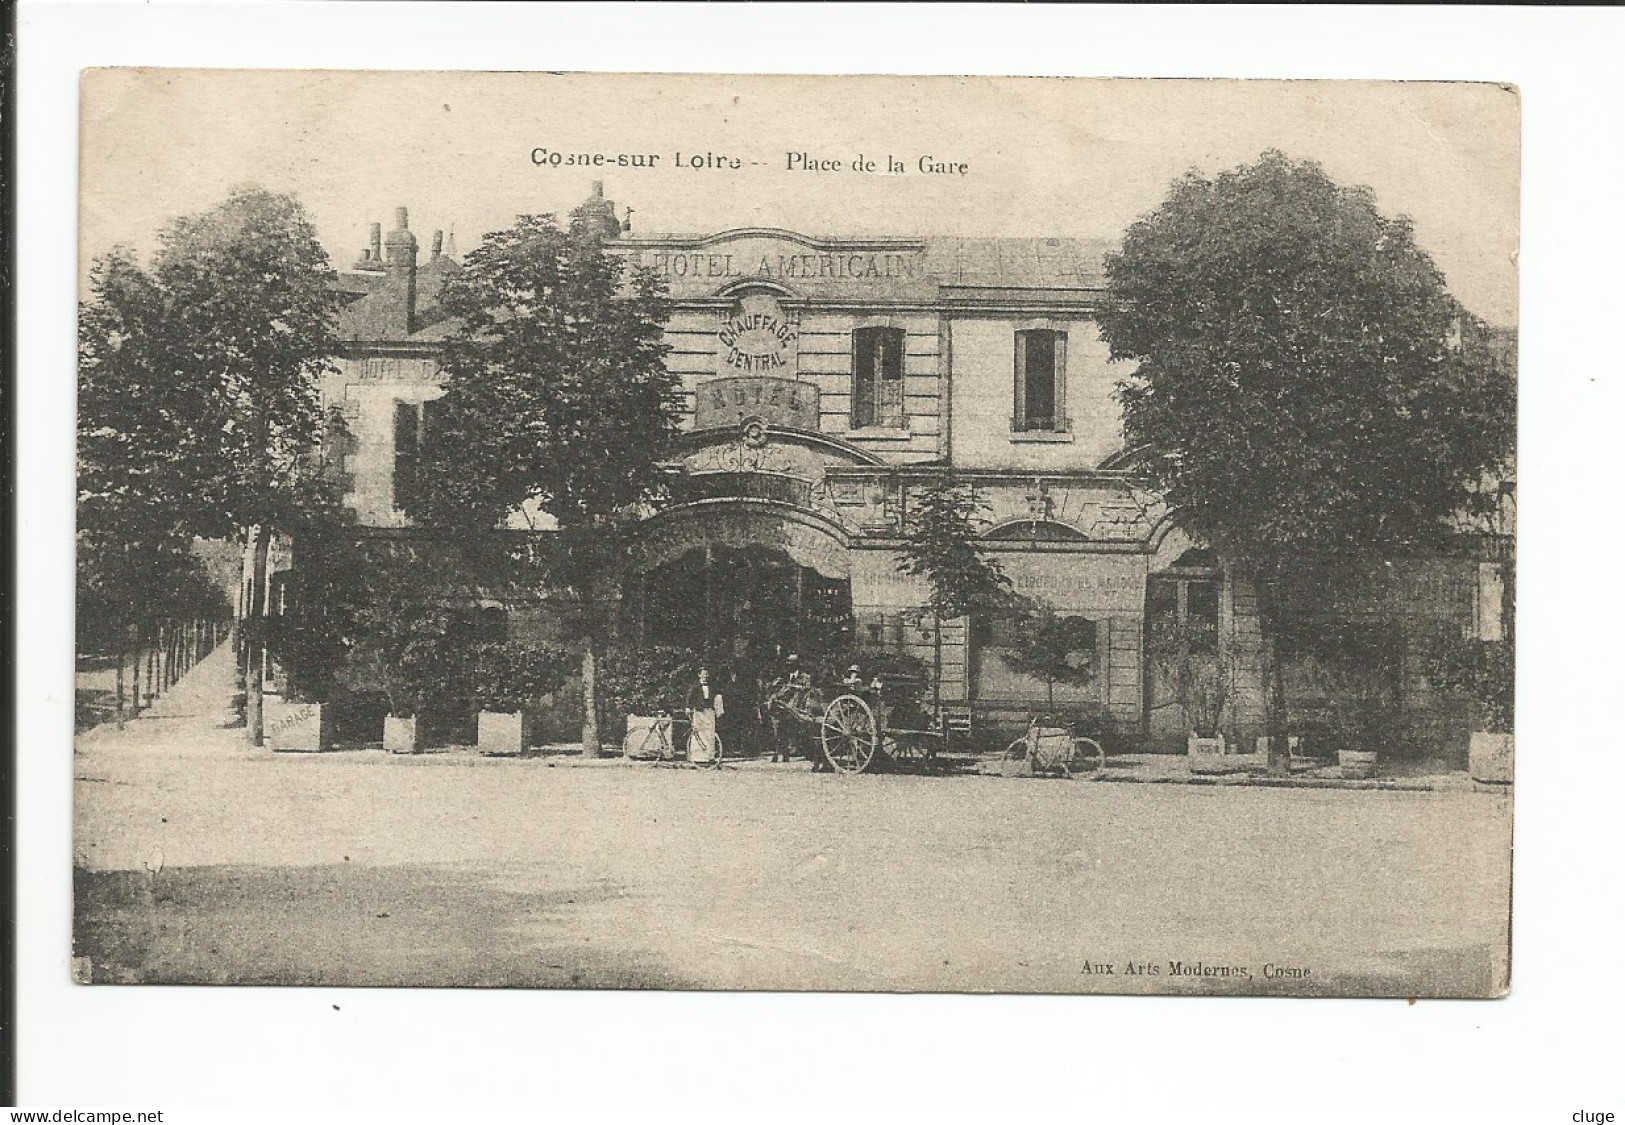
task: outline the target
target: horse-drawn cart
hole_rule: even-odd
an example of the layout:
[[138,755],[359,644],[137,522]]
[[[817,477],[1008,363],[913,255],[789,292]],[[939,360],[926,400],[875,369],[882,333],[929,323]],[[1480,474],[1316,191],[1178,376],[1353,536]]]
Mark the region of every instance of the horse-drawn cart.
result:
[[[770,702],[769,711],[776,732],[785,724],[796,724],[805,737],[816,735],[816,749],[834,770],[845,773],[862,773],[879,761],[896,768],[928,768],[947,742],[949,730],[944,718],[939,717],[934,727],[926,727],[923,721],[912,726],[894,725],[892,718],[904,713],[887,702],[882,691],[843,691],[831,698],[814,686],[783,693]],[[913,715],[917,709],[909,708],[910,717],[929,721],[928,714]]]

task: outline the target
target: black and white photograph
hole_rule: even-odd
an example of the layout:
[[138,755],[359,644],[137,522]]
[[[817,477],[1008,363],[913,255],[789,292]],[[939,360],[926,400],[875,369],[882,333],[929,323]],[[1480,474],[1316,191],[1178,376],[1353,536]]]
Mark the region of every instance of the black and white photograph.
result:
[[79,983],[1493,998],[1509,990],[1515,642],[1519,92],[1507,84],[94,69],[81,77],[72,975]]

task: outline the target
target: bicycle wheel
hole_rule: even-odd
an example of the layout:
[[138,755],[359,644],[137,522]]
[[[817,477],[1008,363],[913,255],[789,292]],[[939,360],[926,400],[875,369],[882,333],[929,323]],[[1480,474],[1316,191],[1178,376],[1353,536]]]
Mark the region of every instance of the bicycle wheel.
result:
[[1100,744],[1092,739],[1084,737],[1076,737],[1073,741],[1073,751],[1070,761],[1066,763],[1065,770],[1070,777],[1092,779],[1098,777],[1105,767],[1105,753]]
[[649,726],[644,732],[638,743],[634,758],[649,760],[665,760],[671,757],[671,745],[669,736],[670,720],[659,720]]
[[1024,735],[1011,742],[1006,748],[1000,758],[1000,774],[1006,778],[1033,777],[1032,749],[1028,737]]

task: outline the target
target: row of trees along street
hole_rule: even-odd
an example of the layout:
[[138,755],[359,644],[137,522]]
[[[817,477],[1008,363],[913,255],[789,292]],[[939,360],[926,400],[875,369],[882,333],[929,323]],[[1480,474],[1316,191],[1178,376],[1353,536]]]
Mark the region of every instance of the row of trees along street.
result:
[[[1494,500],[1479,484],[1510,469],[1515,425],[1515,376],[1476,340],[1481,326],[1455,301],[1406,220],[1381,216],[1368,189],[1337,186],[1316,166],[1270,152],[1248,167],[1178,180],[1161,206],[1132,226],[1107,264],[1109,293],[1098,322],[1114,358],[1137,366],[1118,388],[1128,445],[1179,527],[1216,550],[1227,573],[1256,592],[1266,639],[1279,630],[1289,588],[1353,582],[1391,558],[1448,547],[1454,528]],[[117,636],[136,636],[193,538],[234,536],[252,552],[253,575],[242,642],[250,738],[261,738],[258,654],[270,533],[339,527],[337,505],[322,470],[317,380],[336,350],[333,272],[296,200],[247,190],[166,230],[150,271],[120,251],[98,262],[81,322],[80,589],[97,592],[98,615]],[[666,500],[682,407],[680,380],[666,369],[668,301],[659,279],[603,247],[605,215],[579,211],[561,226],[552,216],[523,216],[473,249],[440,298],[460,327],[444,346],[442,398],[405,509],[438,548],[470,563],[443,569],[463,594],[495,586],[546,590],[578,644],[585,754],[599,753],[597,675],[633,558],[637,524]],[[976,496],[950,478],[916,496],[898,567],[927,581],[940,658],[941,621],[1013,606],[1008,583],[976,545]],[[1067,619],[1026,606],[1045,620],[1026,662],[1052,684],[1069,676]],[[421,627],[374,621],[391,647],[425,664],[432,614]],[[366,623],[349,614],[328,644],[301,643],[330,663],[365,645]],[[1278,661],[1268,676],[1272,759],[1284,766],[1284,705]],[[489,535],[502,524],[529,524],[531,534]],[[422,602],[445,601],[450,589],[422,591]]]
[[268,550],[272,534],[318,502],[313,459],[319,448],[318,380],[334,353],[338,301],[332,269],[299,203],[283,195],[245,188],[208,212],[178,219],[160,234],[158,251],[147,269],[122,247],[96,261],[81,311],[78,429],[78,574],[82,638],[88,634],[121,656],[184,620],[220,617],[224,611],[192,549],[194,540],[237,540],[253,553],[253,579],[238,632],[250,735],[257,745],[263,733],[260,656]]

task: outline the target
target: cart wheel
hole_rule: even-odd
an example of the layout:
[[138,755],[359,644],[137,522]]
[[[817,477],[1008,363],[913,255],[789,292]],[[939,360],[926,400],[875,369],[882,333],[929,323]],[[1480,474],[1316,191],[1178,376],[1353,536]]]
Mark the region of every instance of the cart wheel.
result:
[[1066,770],[1069,776],[1087,779],[1097,778],[1105,767],[1105,754],[1099,743],[1090,738],[1078,737],[1073,740],[1073,751],[1071,759],[1066,765]]
[[865,771],[873,760],[879,743],[878,727],[872,710],[860,697],[844,694],[829,704],[824,713],[821,732],[822,746],[826,759],[835,770],[842,772],[855,773]]

